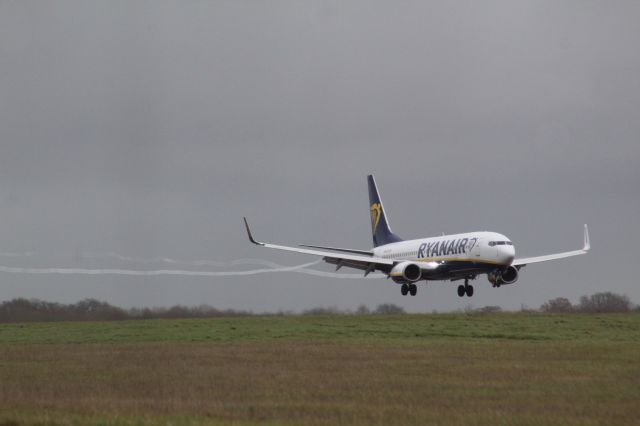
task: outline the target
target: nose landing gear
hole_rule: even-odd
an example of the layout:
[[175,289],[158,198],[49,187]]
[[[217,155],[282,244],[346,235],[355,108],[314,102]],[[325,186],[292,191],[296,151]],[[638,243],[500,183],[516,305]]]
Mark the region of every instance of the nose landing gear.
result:
[[468,297],[472,297],[474,293],[474,289],[473,286],[468,284],[468,279],[465,279],[465,284],[463,285],[459,285],[457,290],[459,298],[465,296],[465,293]]
[[415,296],[417,293],[417,288],[416,284],[411,284],[403,283],[401,287],[401,293],[404,297],[408,294],[412,295],[410,296]]

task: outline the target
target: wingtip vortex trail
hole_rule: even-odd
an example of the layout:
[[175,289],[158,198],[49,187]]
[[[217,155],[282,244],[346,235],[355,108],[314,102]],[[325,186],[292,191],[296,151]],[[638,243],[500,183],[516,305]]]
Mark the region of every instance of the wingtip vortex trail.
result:
[[[268,260],[251,258],[244,258],[227,261],[201,260],[182,260],[165,257],[149,258],[141,258],[124,255],[114,252],[82,252],[80,257],[90,259],[112,259],[123,262],[142,264],[164,263],[168,264],[198,267],[228,267],[252,265],[262,266],[262,268],[240,271],[200,271],[177,269],[164,269],[142,270],[126,268],[79,268],[57,267],[19,267],[0,265],[0,272],[15,274],[26,274],[39,275],[52,274],[75,275],[112,275],[135,276],[181,276],[204,277],[226,277],[255,275],[268,273],[293,272],[320,277],[340,279],[370,279],[385,278],[382,274],[372,274],[365,278],[360,274],[338,273],[319,270],[308,268],[321,263],[321,259],[297,265],[286,266]],[[19,257],[33,256],[31,252],[27,254],[23,253]]]

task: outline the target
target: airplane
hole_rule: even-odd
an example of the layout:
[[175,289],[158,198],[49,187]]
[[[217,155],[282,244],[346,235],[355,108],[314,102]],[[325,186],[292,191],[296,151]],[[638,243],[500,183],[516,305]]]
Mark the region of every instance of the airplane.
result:
[[336,271],[343,267],[348,267],[363,270],[365,277],[372,272],[379,271],[400,286],[401,294],[415,296],[417,292],[417,282],[438,280],[455,282],[464,279],[464,285],[460,284],[457,289],[458,297],[473,297],[474,287],[468,283],[481,275],[486,274],[488,280],[494,288],[516,283],[519,277],[519,271],[526,265],[586,254],[590,249],[588,226],[584,224],[583,249],[527,258],[516,258],[514,245],[511,240],[504,235],[494,232],[475,232],[447,235],[409,240],[403,240],[391,230],[373,175],[368,175],[368,184],[373,242],[373,250],[364,250],[301,244],[297,247],[286,246],[260,242],[254,239],[246,218],[243,219],[250,242],[263,247],[311,255],[322,256],[325,262],[336,265]]

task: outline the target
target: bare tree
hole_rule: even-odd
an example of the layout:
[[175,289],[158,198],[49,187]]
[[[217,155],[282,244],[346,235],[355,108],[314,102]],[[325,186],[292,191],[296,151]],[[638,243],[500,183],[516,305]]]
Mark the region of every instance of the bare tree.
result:
[[629,299],[626,295],[621,295],[610,292],[605,292],[601,293],[596,293],[590,296],[581,296],[578,308],[579,312],[592,313],[612,313],[629,312],[631,309],[631,303]]
[[490,305],[489,306],[485,306],[476,310],[476,312],[485,314],[496,313],[502,312],[502,308],[500,306]]
[[367,315],[371,313],[369,308],[366,305],[362,304],[357,308],[357,309],[355,313],[358,315]]
[[567,298],[561,297],[551,299],[542,305],[541,304],[540,310],[547,313],[566,313],[573,312],[574,308],[571,303]]
[[379,304],[373,312],[374,314],[391,315],[405,314],[405,310],[401,307],[394,304],[391,304],[387,303],[387,304]]
[[303,311],[302,314],[305,315],[342,315],[345,313],[341,311],[336,307],[315,307],[317,308],[313,308]]

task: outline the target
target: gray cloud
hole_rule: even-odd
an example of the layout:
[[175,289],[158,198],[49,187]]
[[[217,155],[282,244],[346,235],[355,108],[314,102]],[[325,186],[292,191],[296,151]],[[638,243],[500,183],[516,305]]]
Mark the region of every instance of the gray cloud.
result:
[[[331,244],[367,248],[370,244],[365,175],[375,172],[394,230],[405,238],[488,228],[511,236],[521,256],[575,248],[580,244],[582,223],[590,223],[594,252],[582,258],[527,267],[518,285],[494,290],[479,281],[473,304],[537,305],[554,296],[577,296],[602,289],[626,293],[640,303],[633,265],[640,213],[639,172],[640,57],[636,55],[640,6],[634,2],[383,2],[88,2],[0,2],[0,54],[4,61],[0,77],[0,252],[39,252],[39,259],[15,260],[14,267],[119,267],[72,259],[81,251],[111,251],[144,258],[163,257],[224,261],[255,256],[286,265],[302,264],[308,257],[266,251],[247,244],[240,218],[247,214],[260,238],[279,242]],[[322,304],[348,307],[392,301],[414,311],[462,307],[470,300],[457,298],[453,285],[434,283],[420,290],[416,298],[403,298],[387,280],[347,281],[285,273],[247,278],[90,277],[2,275],[1,298],[21,296],[70,301],[96,296],[123,305],[207,302],[222,307],[259,310],[302,309]]]

